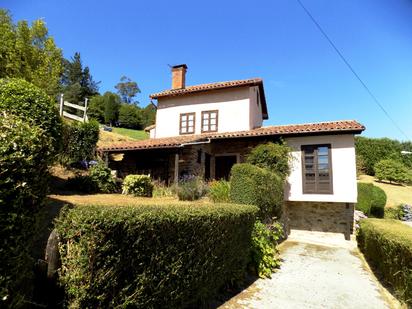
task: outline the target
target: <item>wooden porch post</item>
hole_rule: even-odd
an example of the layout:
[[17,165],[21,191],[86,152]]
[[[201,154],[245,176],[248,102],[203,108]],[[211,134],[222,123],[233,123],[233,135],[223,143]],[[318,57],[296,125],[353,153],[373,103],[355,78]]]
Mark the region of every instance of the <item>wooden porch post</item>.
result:
[[178,183],[179,171],[179,155],[177,152],[175,155],[174,172],[174,182],[177,186]]
[[104,152],[104,158],[105,166],[108,167],[109,163],[109,153],[108,152]]

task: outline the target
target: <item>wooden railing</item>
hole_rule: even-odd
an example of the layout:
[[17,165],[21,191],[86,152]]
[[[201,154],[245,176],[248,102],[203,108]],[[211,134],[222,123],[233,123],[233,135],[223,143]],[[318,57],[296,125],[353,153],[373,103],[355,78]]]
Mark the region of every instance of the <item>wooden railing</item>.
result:
[[[82,122],[87,122],[88,120],[87,114],[88,100],[89,99],[85,98],[85,105],[83,106],[64,101],[64,97],[61,93],[60,100],[60,116],[75,120]],[[83,117],[78,116],[65,111],[64,108],[65,106],[73,108],[79,110],[83,111]]]

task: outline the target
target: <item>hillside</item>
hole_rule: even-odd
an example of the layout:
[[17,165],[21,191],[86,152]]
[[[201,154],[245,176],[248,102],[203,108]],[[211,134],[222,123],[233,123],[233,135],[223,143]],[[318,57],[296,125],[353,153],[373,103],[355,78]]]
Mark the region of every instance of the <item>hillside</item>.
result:
[[120,128],[114,128],[113,132],[109,132],[102,130],[101,129],[99,134],[100,134],[98,143],[97,144],[98,147],[108,146],[115,143],[125,142],[132,141],[140,140],[148,138],[148,134],[147,133],[143,131],[135,130]]

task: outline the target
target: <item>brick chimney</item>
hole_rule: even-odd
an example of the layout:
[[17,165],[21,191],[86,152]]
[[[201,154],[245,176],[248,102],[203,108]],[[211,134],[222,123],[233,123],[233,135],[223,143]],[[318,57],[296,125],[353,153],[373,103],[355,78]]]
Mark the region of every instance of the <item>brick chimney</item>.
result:
[[187,67],[187,65],[186,64],[182,64],[180,65],[176,65],[172,67],[172,89],[180,89],[185,88],[185,78]]

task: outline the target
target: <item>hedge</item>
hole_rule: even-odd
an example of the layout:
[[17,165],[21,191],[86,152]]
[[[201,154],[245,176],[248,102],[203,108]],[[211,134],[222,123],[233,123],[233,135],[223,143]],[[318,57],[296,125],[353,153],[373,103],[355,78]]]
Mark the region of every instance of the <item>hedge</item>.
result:
[[240,204],[256,205],[260,209],[259,216],[263,221],[274,216],[280,217],[281,215],[283,200],[283,187],[284,183],[281,177],[270,171],[247,163],[243,163],[241,164],[235,164],[232,168],[230,182],[230,197],[233,202]]
[[361,211],[368,216],[380,218],[384,218],[384,211],[387,199],[386,193],[380,188],[370,183],[358,183],[357,187],[358,189],[358,202],[356,205],[356,209]]
[[397,297],[406,302],[408,306],[412,306],[412,228],[396,220],[384,219],[365,219],[360,222],[360,228],[357,238],[359,247],[372,267],[377,270],[382,279],[392,287]]
[[197,304],[213,297],[224,284],[243,277],[250,254],[250,245],[252,229],[257,211],[256,207],[227,204],[202,205],[189,203],[185,205],[144,205],[136,207],[126,206],[81,206],[64,211],[56,224],[61,239],[60,252],[62,260],[60,280],[66,290],[68,307],[81,308],[110,308],[114,307],[153,308],[179,308]]
[[122,193],[125,194],[132,194],[136,196],[138,196],[151,197],[153,192],[154,185],[149,175],[132,175],[132,174],[126,176],[123,182],[122,189]]

